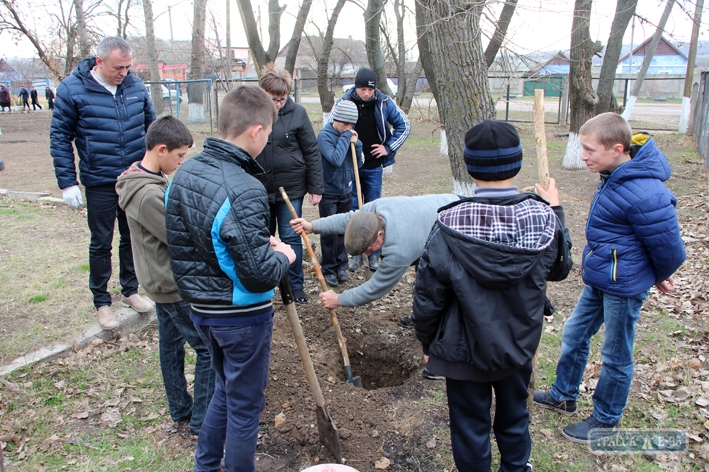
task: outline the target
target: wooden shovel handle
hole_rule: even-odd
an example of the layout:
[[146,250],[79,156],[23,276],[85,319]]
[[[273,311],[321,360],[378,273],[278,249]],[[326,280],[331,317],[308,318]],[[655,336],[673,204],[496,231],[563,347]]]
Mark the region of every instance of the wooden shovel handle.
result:
[[303,331],[297,314],[291,289],[286,275],[281,282],[279,287],[281,295],[295,339],[296,343],[303,365],[305,373],[311,389],[312,394],[318,407],[324,408],[325,402],[323,394],[317,378]]
[[[350,366],[349,358],[346,345],[346,341],[342,333],[335,309],[329,309],[330,318],[336,332],[339,346],[341,350],[345,366]],[[320,266],[307,236],[304,231],[301,236],[305,245],[316,273],[317,278],[321,286],[322,291],[324,292],[328,291],[327,285],[325,281]],[[278,187],[284,201],[289,209],[291,214],[294,219],[298,217],[297,213],[291,203],[283,187]]]
[[358,207],[361,211],[363,205],[363,201],[360,181],[358,169],[358,159],[356,155],[356,149],[354,143],[350,142],[351,152],[352,156],[356,187],[358,203]]

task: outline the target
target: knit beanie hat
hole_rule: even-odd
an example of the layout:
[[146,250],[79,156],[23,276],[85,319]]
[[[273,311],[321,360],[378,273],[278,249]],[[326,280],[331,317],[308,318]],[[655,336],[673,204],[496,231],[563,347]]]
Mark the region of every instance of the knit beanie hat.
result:
[[472,128],[465,134],[464,160],[469,174],[476,179],[486,181],[494,181],[505,180],[515,176],[520,171],[523,155],[519,137],[514,126],[506,122],[490,120],[485,120]]
[[366,87],[376,88],[377,78],[375,73],[373,70],[366,68],[360,68],[357,73],[355,79],[355,88]]
[[357,106],[351,101],[345,100],[341,100],[336,103],[331,112],[331,116],[334,121],[353,124],[357,123],[358,117],[358,113]]
[[376,240],[379,227],[379,217],[376,213],[364,211],[358,211],[349,219],[344,236],[344,244],[347,253],[351,255],[360,255]]

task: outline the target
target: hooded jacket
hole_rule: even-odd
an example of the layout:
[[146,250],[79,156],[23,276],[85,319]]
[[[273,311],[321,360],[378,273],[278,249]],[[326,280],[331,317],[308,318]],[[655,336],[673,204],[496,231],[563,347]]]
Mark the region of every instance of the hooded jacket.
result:
[[310,120],[304,107],[295,103],[289,96],[284,105],[278,112],[278,118],[273,125],[271,134],[265,147],[256,159],[265,172],[257,176],[264,185],[268,193],[269,203],[282,202],[282,197],[278,189],[283,186],[290,199],[300,199],[307,193],[320,195],[324,193],[322,168],[318,144]]
[[[274,294],[273,289],[287,272],[289,263],[286,255],[275,251],[271,247],[268,226],[270,215],[267,194],[262,184],[254,176],[264,171],[242,148],[216,138],[206,138],[203,152],[189,160],[176,172],[166,194],[166,220],[168,248],[175,280],[181,297],[193,305],[193,312],[202,318],[245,316],[251,314],[251,308],[255,307],[260,310],[271,309],[271,298]],[[214,309],[199,309],[201,305]]]
[[11,100],[11,95],[9,89],[3,86],[0,90],[0,102],[5,103],[10,102]]
[[[393,99],[376,88],[374,98],[376,100],[375,113],[376,128],[380,139],[386,149],[388,154],[382,157],[382,167],[387,167],[395,163],[395,157],[396,153],[408,137],[411,131],[411,125],[409,120],[405,113],[397,106]],[[339,100],[349,100],[358,104],[363,102],[356,93],[356,87],[351,87]],[[394,128],[392,133],[390,125]]]
[[[351,193],[354,179],[354,167],[351,152],[350,140],[352,136],[352,131],[341,133],[334,128],[331,123],[326,123],[317,138],[320,152],[322,156],[322,164],[324,183],[324,193],[330,195],[342,195]],[[358,140],[355,146],[355,153],[360,166],[363,159],[362,150],[362,143]]]
[[631,160],[619,166],[607,177],[601,176],[597,189],[593,197],[586,227],[587,244],[583,252],[583,279],[585,283],[613,295],[624,297],[636,296],[670,277],[684,261],[686,256],[675,209],[676,199],[663,183],[671,176],[671,170],[666,158],[657,147],[653,139],[649,139],[637,152]]
[[165,219],[164,197],[169,181],[166,175],[159,176],[144,171],[138,167],[138,163],[134,163],[129,169],[118,177],[116,187],[119,205],[126,215],[130,230],[131,244],[137,278],[147,296],[157,303],[175,303],[181,300],[173,276],[168,252]]
[[534,355],[541,337],[547,280],[563,280],[568,274],[572,265],[568,233],[563,224],[564,216],[562,207],[550,208],[541,198],[531,193],[501,197],[471,197],[441,208],[418,267],[414,293],[413,320],[417,337],[430,357],[428,369],[452,379],[491,382],[507,376],[526,364]]
[[118,87],[115,96],[93,78],[90,72],[96,64],[95,58],[88,58],[81,61],[72,74],[61,82],[56,90],[56,97],[50,132],[50,152],[53,158],[59,189],[78,185],[72,142],[77,148],[81,183],[88,187],[116,183],[117,177],[133,163],[142,159],[145,152],[145,135],[148,127],[156,118],[148,92],[141,80],[129,72]]

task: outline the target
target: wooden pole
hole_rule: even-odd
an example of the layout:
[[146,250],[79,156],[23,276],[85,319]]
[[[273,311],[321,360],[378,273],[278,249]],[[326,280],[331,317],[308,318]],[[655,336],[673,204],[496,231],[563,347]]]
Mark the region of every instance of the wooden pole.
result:
[[[544,89],[535,89],[534,112],[534,126],[535,140],[538,163],[538,173],[540,185],[547,191],[550,177],[549,173],[547,150],[544,117]],[[540,351],[541,339],[532,361],[532,371],[528,388],[528,394],[527,407],[529,411],[533,403],[533,397],[535,386],[535,373],[537,361]]]

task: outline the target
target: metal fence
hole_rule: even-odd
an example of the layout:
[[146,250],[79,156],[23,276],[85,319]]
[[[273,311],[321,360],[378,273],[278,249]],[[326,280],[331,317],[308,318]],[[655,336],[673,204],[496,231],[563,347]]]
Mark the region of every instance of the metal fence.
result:
[[162,87],[160,97],[152,96],[153,103],[161,99],[163,106],[163,113],[172,115],[186,123],[210,123],[210,132],[213,132],[213,123],[216,113],[213,97],[214,82],[210,79],[151,82],[144,82],[150,92],[152,84],[158,84]]

